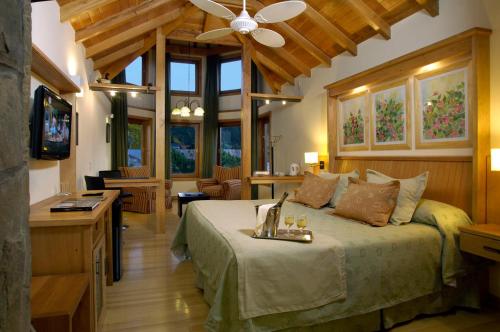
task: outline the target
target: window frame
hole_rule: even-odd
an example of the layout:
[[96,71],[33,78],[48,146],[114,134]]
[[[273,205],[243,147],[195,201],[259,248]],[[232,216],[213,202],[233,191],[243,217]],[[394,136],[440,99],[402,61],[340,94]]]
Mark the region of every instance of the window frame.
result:
[[[201,121],[177,120],[170,122],[170,129],[174,126],[193,127],[195,128],[195,169],[194,173],[184,174],[177,174],[173,172],[172,163],[170,162],[170,173],[172,179],[181,180],[188,180],[197,179],[199,176],[202,162],[200,158],[202,154],[201,153],[201,142],[202,130]],[[172,149],[170,144],[170,154]]]
[[218,91],[220,96],[235,95],[241,94],[241,86],[240,89],[227,90],[223,91],[221,90],[222,80],[221,72],[222,64],[224,63],[231,62],[239,60],[242,61],[242,60],[241,56],[235,56],[237,57],[232,57],[224,58],[220,59],[218,65]]
[[[222,166],[221,162],[221,158],[220,133],[221,128],[226,127],[230,127],[239,126],[241,131],[241,120],[237,119],[228,119],[226,120],[219,120],[218,124],[217,139],[217,165],[218,165]],[[241,143],[241,138],[240,140],[240,145]],[[240,161],[240,165],[241,167],[241,163]]]
[[151,166],[151,146],[152,138],[151,140],[152,130],[152,119],[143,117],[129,115],[127,122],[129,124],[136,124],[142,126],[141,145],[141,166]]
[[201,79],[202,63],[201,58],[190,57],[184,56],[176,56],[171,58],[168,64],[169,68],[169,75],[168,80],[169,78],[170,87],[172,86],[171,77],[171,69],[170,67],[172,62],[194,64],[195,66],[195,91],[193,92],[190,91],[170,90],[171,95],[176,96],[192,96],[201,97]]

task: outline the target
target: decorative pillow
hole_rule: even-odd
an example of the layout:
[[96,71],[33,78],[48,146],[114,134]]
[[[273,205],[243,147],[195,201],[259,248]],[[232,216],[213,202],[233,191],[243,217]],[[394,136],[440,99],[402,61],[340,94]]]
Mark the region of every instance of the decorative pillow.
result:
[[338,183],[339,179],[334,179],[328,180],[308,172],[305,172],[304,180],[301,186],[295,192],[295,198],[288,199],[290,201],[300,203],[307,205],[316,209],[318,209],[326,205],[330,200],[334,193]]
[[325,179],[340,179],[334,194],[330,201],[330,206],[334,208],[340,200],[341,196],[347,191],[348,183],[348,179],[351,177],[357,179],[360,174],[358,170],[354,170],[349,173],[334,173],[324,172],[319,174],[319,176]]
[[426,187],[428,178],[429,172],[425,172],[413,178],[405,179],[395,179],[374,170],[367,169],[367,181],[370,183],[384,184],[390,181],[399,180],[401,185],[397,202],[397,205],[392,215],[390,220],[392,224],[399,225],[410,222],[416,207]]
[[391,215],[396,205],[398,194],[400,189],[400,185],[399,181],[393,181],[383,184],[368,183],[359,179],[349,178],[349,182],[347,190],[342,196],[335,209],[332,213],[339,216],[364,222],[374,226],[386,226]]

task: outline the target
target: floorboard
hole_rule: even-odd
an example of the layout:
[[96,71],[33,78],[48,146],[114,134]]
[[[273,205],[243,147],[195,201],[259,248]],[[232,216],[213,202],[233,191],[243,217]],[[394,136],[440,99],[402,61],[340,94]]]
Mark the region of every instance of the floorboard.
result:
[[[202,292],[195,287],[194,273],[190,262],[180,262],[170,252],[169,248],[179,221],[175,213],[177,209],[174,203],[173,209],[167,212],[166,235],[155,235],[147,226],[155,216],[131,213],[124,213],[124,222],[130,226],[124,233],[123,272],[122,280],[106,288],[107,306],[102,331],[109,332],[125,331],[158,332],[172,331],[179,332],[198,332],[205,331],[203,325],[209,309],[203,298]],[[406,324],[400,325],[390,330],[396,332],[414,332],[433,331],[446,332],[457,331],[500,332],[500,311],[490,310],[479,312],[457,310],[447,314],[416,319]]]

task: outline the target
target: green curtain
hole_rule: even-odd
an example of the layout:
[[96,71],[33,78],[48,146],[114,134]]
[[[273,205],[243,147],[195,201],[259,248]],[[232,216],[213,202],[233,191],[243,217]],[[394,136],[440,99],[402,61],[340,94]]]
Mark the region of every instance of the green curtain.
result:
[[[113,97],[111,99],[111,109],[113,116],[112,124],[111,157],[112,169],[118,169],[118,167],[128,166],[128,118],[127,93],[118,93]],[[125,84],[126,82],[125,70],[112,79],[112,83],[117,84]]]
[[171,140],[170,142],[171,108],[171,100],[170,77],[170,63],[171,57],[169,53],[166,54],[165,69],[165,175],[166,179],[170,179],[171,175],[171,163],[170,146]]
[[[251,107],[251,169],[252,173],[259,169],[258,160],[258,146],[259,142],[258,137],[258,100],[252,100]],[[258,71],[256,65],[252,61],[251,72],[251,92],[255,93],[259,92],[259,87],[258,80],[259,82]],[[252,199],[258,199],[258,185],[252,185],[251,191],[251,195]]]
[[218,68],[219,58],[217,55],[207,56],[206,76],[205,80],[204,103],[204,110],[205,110],[203,126],[203,147],[202,170],[202,178],[208,178],[212,177],[213,168],[216,163],[217,153],[218,119],[219,106],[218,85]]

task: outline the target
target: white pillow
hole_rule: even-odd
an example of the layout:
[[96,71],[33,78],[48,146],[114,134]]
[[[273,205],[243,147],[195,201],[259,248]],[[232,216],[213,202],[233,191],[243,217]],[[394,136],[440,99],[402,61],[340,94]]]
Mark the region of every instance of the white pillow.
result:
[[413,178],[405,179],[396,179],[373,170],[367,169],[367,181],[370,183],[374,183],[383,184],[395,180],[399,180],[401,185],[396,207],[391,216],[390,221],[392,224],[397,225],[405,224],[410,222],[417,205],[422,195],[426,188],[429,172],[425,172]]
[[335,207],[338,202],[343,194],[347,191],[348,183],[348,178],[350,177],[358,179],[360,174],[357,169],[347,173],[337,173],[321,172],[317,175],[325,179],[335,179],[340,177],[336,190],[333,196],[330,201],[330,206]]

